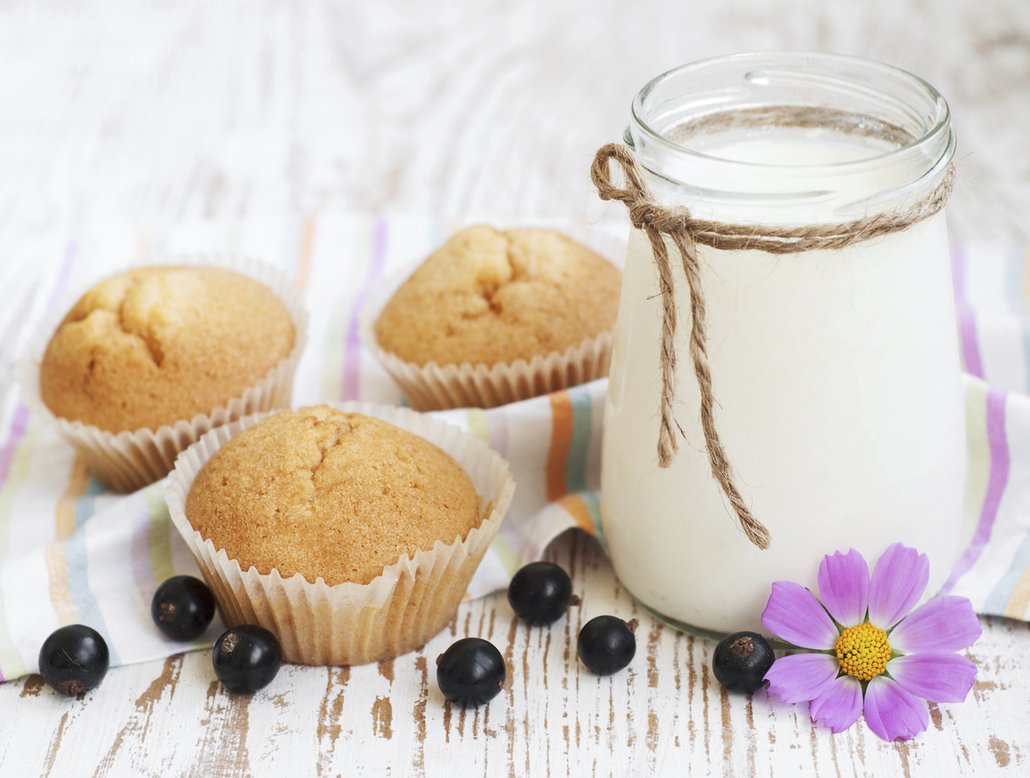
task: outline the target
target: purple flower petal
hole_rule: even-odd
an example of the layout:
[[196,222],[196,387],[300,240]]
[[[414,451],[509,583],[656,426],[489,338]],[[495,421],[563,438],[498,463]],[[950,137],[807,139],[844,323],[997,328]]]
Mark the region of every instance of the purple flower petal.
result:
[[836,734],[851,727],[858,719],[862,712],[863,702],[861,683],[858,679],[846,674],[834,679],[822,689],[818,696],[814,698],[810,704],[810,715],[817,724],[828,727]]
[[818,573],[818,583],[821,601],[834,619],[843,626],[853,626],[864,621],[868,604],[870,579],[867,563],[859,552],[851,548],[846,555],[838,552],[830,556],[825,556]]
[[879,559],[872,574],[869,592],[869,622],[885,630],[893,626],[912,609],[925,590],[929,576],[929,562],[927,556],[896,542]]
[[813,594],[804,587],[792,582],[778,581],[773,583],[770,597],[762,616],[762,624],[776,636],[796,646],[813,649],[826,650],[833,648],[839,634],[828,614]]
[[948,652],[964,649],[976,641],[983,632],[969,599],[952,595],[935,598],[922,605],[908,616],[890,633],[889,641],[892,648],[906,653],[937,652]]
[[887,666],[887,671],[896,682],[911,694],[936,702],[963,702],[972,688],[976,675],[976,667],[969,659],[953,653],[934,654],[924,653],[899,657],[890,661]]
[[839,667],[837,659],[830,655],[818,653],[802,653],[785,656],[776,660],[764,678],[769,684],[769,692],[782,701],[788,703],[804,702],[814,699],[836,677]]
[[864,713],[867,725],[879,737],[887,741],[898,739],[909,739],[926,730],[929,722],[928,709],[926,703],[904,689],[897,683],[884,676],[878,676],[869,682],[865,693]]

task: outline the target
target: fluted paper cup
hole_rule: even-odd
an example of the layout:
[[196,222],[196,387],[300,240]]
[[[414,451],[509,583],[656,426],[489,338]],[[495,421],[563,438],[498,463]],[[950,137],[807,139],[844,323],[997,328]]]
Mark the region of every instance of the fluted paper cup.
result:
[[[77,291],[45,317],[18,364],[18,378],[23,397],[30,409],[55,427],[58,432],[82,457],[91,471],[107,488],[122,492],[132,491],[162,478],[170,472],[179,453],[194,443],[209,430],[253,413],[288,406],[291,400],[293,379],[305,342],[308,316],[299,293],[286,276],[267,264],[249,257],[214,254],[193,254],[161,258],[160,264],[210,266],[234,271],[263,283],[284,303],[293,323],[295,336],[292,351],[258,381],[218,407],[155,429],[145,428],[114,433],[86,423],[56,416],[43,401],[39,387],[40,366],[48,343],[72,305],[99,280],[93,282]],[[156,263],[128,266],[110,276]]]
[[499,529],[514,493],[514,482],[506,461],[479,439],[447,423],[407,409],[363,403],[331,403],[336,409],[376,417],[424,438],[451,455],[468,474],[479,496],[482,521],[463,538],[449,543],[438,540],[432,548],[401,558],[368,584],[346,582],[330,586],[320,577],[312,582],[299,573],[285,579],[275,570],[261,574],[253,565],[247,570],[193,528],[185,511],[188,494],[199,469],[234,435],[272,414],[257,414],[212,430],[180,455],[166,485],[166,498],[173,523],[187,543],[218,602],[223,618],[231,626],[247,623],[261,625],[278,636],[286,661],[316,665],[355,665],[391,658],[422,646],[452,620],[472,576]]

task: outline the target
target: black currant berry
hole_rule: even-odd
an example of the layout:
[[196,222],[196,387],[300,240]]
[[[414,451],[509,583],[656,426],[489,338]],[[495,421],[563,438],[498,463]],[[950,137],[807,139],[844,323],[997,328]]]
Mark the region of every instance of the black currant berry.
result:
[[241,693],[253,693],[267,686],[276,676],[282,663],[281,647],[275,635],[262,627],[254,625],[241,625],[229,629],[218,638],[213,649],[212,660],[216,676],[231,691]]
[[535,562],[526,565],[516,572],[512,578],[508,590],[508,600],[515,613],[528,624],[536,626],[550,624],[560,619],[567,609],[572,599],[572,585],[569,575],[559,566],[549,562]]
[[104,638],[96,631],[88,626],[77,624],[62,627],[53,632],[44,642],[39,654],[39,672],[49,685],[57,691],[68,696],[77,696],[98,686],[106,674],[109,667],[109,650]]
[[749,693],[760,689],[764,682],[764,677],[774,662],[774,653],[768,642],[760,634],[745,631],[731,634],[718,643],[713,656],[713,671],[717,680],[729,691]]
[[606,615],[596,617],[585,624],[579,634],[577,643],[579,656],[588,669],[598,675],[610,675],[628,666],[635,654],[636,644],[634,633],[637,624],[634,619],[628,623],[614,616]]
[[487,703],[497,695],[503,687],[506,679],[506,669],[502,655],[494,645],[480,638],[464,638],[453,643],[437,660],[437,679],[440,690],[447,699],[458,705],[472,707]]
[[199,637],[206,629],[213,619],[215,612],[215,600],[210,590],[204,582],[194,577],[182,575],[170,578],[158,587],[152,600],[151,613],[155,625],[168,637],[177,641],[192,641]]

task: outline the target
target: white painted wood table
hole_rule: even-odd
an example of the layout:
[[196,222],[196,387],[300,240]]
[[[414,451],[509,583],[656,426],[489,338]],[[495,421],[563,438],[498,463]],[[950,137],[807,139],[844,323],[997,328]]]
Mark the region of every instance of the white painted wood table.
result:
[[[43,239],[107,223],[145,228],[190,219],[394,208],[462,215],[489,213],[512,219],[534,215],[597,215],[586,172],[593,149],[622,132],[632,94],[648,77],[683,61],[735,50],[782,48],[829,50],[881,58],[922,74],[949,96],[961,140],[959,188],[949,209],[956,236],[1028,237],[1030,225],[1030,6],[1022,0],[868,0],[862,3],[715,1],[470,2],[444,6],[419,2],[105,3],[0,3],[0,262],[6,274],[38,260]],[[112,671],[101,687],[81,700],[58,699],[37,677],[0,686],[0,771],[4,775],[231,775],[262,774],[525,775],[755,774],[886,775],[1027,774],[1030,769],[1030,626],[988,618],[983,638],[967,654],[980,666],[979,681],[967,704],[933,707],[930,731],[911,744],[884,744],[859,725],[838,737],[813,729],[803,711],[774,703],[763,692],[751,698],[724,694],[709,672],[711,645],[671,631],[636,610],[601,554],[585,537],[566,536],[550,553],[570,570],[586,604],[551,630],[529,630],[516,622],[502,595],[464,605],[455,624],[421,651],[382,664],[348,669],[285,667],[273,686],[251,698],[229,695],[214,679],[207,651]],[[434,686],[433,659],[455,636],[479,634],[497,643],[509,662],[510,682],[502,696],[475,713],[450,709]],[[577,667],[574,640],[583,618],[607,611],[641,619],[639,654],[630,670],[599,680]]]

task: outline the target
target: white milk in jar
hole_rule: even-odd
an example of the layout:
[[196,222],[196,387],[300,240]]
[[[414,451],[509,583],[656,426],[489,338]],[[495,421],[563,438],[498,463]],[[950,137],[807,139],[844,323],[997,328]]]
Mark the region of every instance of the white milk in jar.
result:
[[[901,231],[836,249],[778,255],[697,247],[707,308],[707,338],[718,429],[744,499],[772,536],[769,549],[759,549],[745,537],[711,473],[699,420],[699,389],[687,351],[690,312],[689,291],[677,256],[672,263],[678,314],[675,414],[684,434],[669,468],[657,466],[662,306],[651,245],[638,229],[631,233],[611,368],[602,457],[602,516],[605,536],[618,578],[642,604],[669,622],[710,635],[760,627],[760,616],[774,580],[793,580],[816,589],[815,575],[823,554],[856,547],[872,565],[890,544],[899,540],[928,554],[932,566],[928,595],[942,586],[970,528],[962,527],[965,450],[963,407],[945,218],[942,211]],[[911,75],[872,62],[821,55],[777,54],[732,57],[690,65],[657,78],[638,95],[627,138],[657,200],[714,220],[745,224],[794,226],[843,222],[903,206],[939,184],[955,148],[946,105],[933,88]],[[732,117],[760,115],[764,107],[798,105],[825,109],[826,125],[769,126]],[[687,132],[693,120],[718,113],[728,117],[711,132]]]

